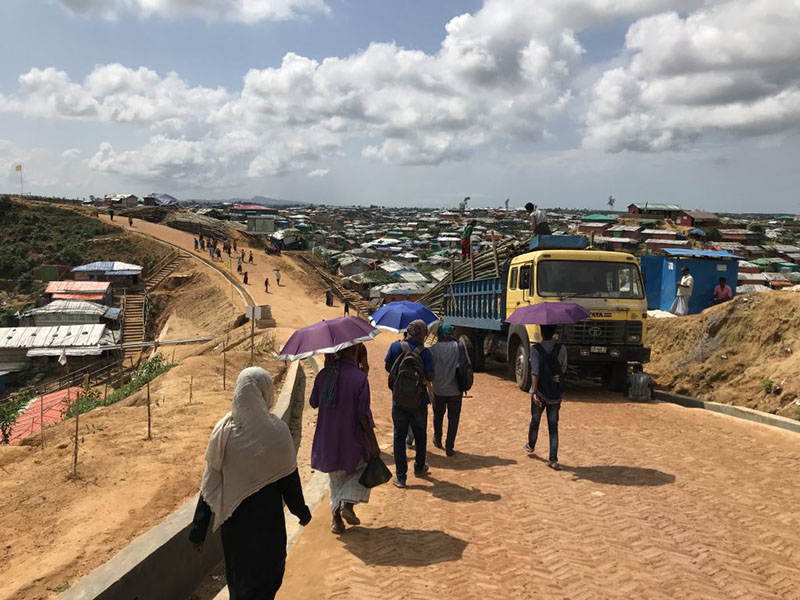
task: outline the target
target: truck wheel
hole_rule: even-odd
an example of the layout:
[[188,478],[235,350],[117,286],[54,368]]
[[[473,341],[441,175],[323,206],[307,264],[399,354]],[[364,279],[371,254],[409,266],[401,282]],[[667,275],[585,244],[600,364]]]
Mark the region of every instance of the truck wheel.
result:
[[530,390],[531,382],[530,352],[528,344],[520,343],[517,347],[514,356],[514,371],[516,382],[519,388],[526,392]]
[[602,384],[611,391],[623,393],[625,388],[625,383],[627,375],[627,363],[615,363],[609,367],[604,374]]

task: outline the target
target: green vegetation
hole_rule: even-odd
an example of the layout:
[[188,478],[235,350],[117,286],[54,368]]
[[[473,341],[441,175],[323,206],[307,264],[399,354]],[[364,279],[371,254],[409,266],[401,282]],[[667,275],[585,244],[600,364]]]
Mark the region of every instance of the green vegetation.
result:
[[764,392],[764,393],[768,395],[772,393],[774,388],[774,382],[771,380],[766,378],[762,380],[762,388]]
[[710,228],[705,230],[707,236],[707,240],[713,242],[718,242],[722,240],[722,235],[718,228]]
[[[112,405],[129,396],[158,376],[170,370],[175,365],[167,363],[166,359],[158,352],[143,363],[131,380],[105,398],[97,390],[84,390],[79,395],[80,414],[82,414],[98,407]],[[67,417],[75,416],[74,403],[68,410]]]
[[20,411],[29,403],[32,398],[30,392],[26,391],[11,396],[6,400],[0,403],[0,432],[1,436],[0,441],[1,444],[8,444],[11,429],[19,415]]

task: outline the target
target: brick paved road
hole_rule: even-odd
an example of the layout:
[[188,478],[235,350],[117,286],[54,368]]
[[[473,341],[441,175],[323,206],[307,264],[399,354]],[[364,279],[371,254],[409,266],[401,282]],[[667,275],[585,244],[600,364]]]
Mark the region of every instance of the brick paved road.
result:
[[[373,502],[359,510],[363,523],[337,538],[328,532],[329,510],[326,502],[315,511],[314,520],[290,554],[281,599],[346,598],[391,600],[404,598],[459,599],[538,598],[800,598],[800,436],[706,412],[664,404],[630,404],[592,388],[573,388],[562,410],[560,457],[565,470],[557,473],[522,452],[528,418],[528,399],[498,372],[476,376],[473,398],[465,401],[457,449],[463,453],[450,459],[434,448],[429,460],[432,470],[430,480],[410,480],[410,489],[403,491],[386,484],[373,493]],[[384,374],[376,362],[388,341],[382,336],[371,345],[373,402],[382,446],[391,452],[389,413]],[[539,446],[548,439],[543,422]]]

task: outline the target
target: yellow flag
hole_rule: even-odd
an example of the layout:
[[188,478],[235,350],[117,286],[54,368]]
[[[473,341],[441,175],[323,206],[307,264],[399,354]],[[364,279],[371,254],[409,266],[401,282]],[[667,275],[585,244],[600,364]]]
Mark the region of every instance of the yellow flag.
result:
[[23,165],[19,164],[17,165],[16,166],[16,172],[21,172],[22,170],[22,166]]

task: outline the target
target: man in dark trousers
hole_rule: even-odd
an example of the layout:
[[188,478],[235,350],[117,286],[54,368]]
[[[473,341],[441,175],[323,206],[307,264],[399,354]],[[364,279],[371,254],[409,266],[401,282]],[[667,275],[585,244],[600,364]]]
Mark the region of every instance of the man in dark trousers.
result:
[[439,326],[437,342],[431,348],[434,359],[434,377],[433,384],[434,400],[433,404],[434,418],[434,430],[433,445],[442,450],[443,423],[446,412],[448,417],[448,424],[446,440],[444,447],[447,456],[455,455],[454,446],[459,424],[462,405],[462,392],[459,386],[457,374],[460,358],[459,342],[454,338],[454,331],[452,325],[446,323]]
[[558,425],[560,405],[563,398],[563,380],[567,365],[567,353],[565,345],[553,341],[557,325],[541,325],[542,341],[533,347],[530,354],[532,380],[531,387],[531,419],[528,435],[528,442],[523,449],[533,455],[537,439],[542,413],[546,412],[550,445],[548,465],[555,470],[561,470],[558,460]]
[[461,247],[461,260],[464,261],[470,258],[471,251],[471,240],[473,231],[476,224],[476,220],[471,220],[462,231],[460,243]]
[[349,304],[349,300],[345,298],[343,307],[344,306],[343,310],[344,312],[344,316],[349,316],[350,312]]

